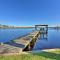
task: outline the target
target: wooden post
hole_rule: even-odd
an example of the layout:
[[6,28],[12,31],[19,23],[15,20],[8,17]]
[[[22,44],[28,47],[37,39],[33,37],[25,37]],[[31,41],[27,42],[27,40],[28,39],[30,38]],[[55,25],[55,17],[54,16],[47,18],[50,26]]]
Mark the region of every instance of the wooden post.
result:
[[3,42],[1,42],[0,45],[3,45]]
[[29,42],[28,48],[29,52],[31,49],[30,44]]
[[35,25],[35,29],[36,31],[36,27]]

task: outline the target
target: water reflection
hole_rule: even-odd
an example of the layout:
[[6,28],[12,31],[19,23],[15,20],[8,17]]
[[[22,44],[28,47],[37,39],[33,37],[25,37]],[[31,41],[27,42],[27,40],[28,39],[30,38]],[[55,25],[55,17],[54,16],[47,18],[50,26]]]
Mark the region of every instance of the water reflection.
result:
[[41,33],[39,39],[40,40],[48,40],[48,33]]
[[60,30],[52,29],[47,31],[49,32],[46,34],[40,34],[40,36],[38,40],[36,42],[34,46],[33,50],[37,50],[46,49],[59,48],[60,48]]

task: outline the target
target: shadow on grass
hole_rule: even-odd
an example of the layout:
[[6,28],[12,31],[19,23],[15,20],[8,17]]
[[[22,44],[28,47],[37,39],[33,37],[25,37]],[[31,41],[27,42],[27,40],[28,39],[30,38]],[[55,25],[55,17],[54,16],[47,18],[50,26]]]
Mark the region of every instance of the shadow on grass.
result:
[[39,56],[51,59],[54,60],[52,59],[59,60],[60,60],[60,54],[58,54],[50,52],[43,52],[45,51],[38,53],[33,53],[33,55]]

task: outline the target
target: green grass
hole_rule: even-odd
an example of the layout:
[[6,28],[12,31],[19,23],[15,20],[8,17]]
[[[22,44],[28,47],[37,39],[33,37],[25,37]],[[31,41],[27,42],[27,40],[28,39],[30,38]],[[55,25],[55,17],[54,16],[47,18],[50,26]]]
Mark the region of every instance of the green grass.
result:
[[0,56],[0,60],[60,60],[60,50],[56,51],[54,51],[46,52],[34,53],[24,54],[20,55],[8,56]]

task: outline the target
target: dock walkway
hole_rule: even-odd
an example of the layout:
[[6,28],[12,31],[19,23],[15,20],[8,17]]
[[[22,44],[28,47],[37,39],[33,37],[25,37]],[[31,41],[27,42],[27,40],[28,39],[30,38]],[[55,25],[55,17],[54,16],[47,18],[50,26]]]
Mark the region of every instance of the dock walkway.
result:
[[9,42],[7,42],[2,45],[0,45],[0,54],[11,53],[19,53],[26,50],[31,50],[31,49],[34,45],[35,41],[36,42],[38,35],[39,37],[40,32],[38,31],[34,31],[29,34],[20,38],[13,40]]

